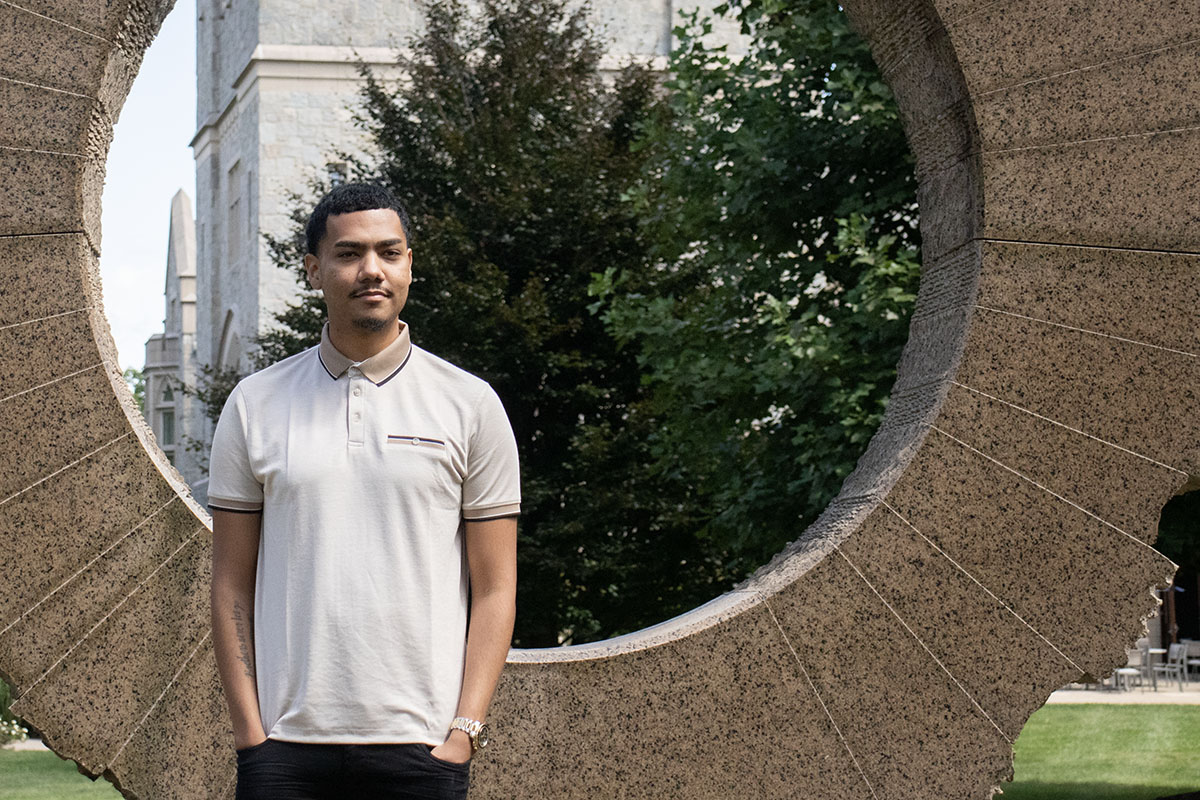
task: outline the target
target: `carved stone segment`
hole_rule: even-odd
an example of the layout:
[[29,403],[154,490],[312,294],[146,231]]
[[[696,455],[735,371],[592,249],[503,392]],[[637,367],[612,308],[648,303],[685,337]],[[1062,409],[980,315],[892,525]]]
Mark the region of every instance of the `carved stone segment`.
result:
[[663,646],[605,659],[508,668],[492,714],[497,723],[496,750],[473,767],[474,798],[541,797],[571,799],[673,797],[719,800],[734,797],[779,798],[841,796],[866,799],[871,797],[767,609],[761,605],[729,621]]
[[[938,427],[967,445],[1008,466],[1057,495],[1071,498],[1074,503],[1150,545],[1155,541],[1161,509],[1184,481],[1185,474],[1001,401],[955,385],[950,391],[937,422]],[[1131,498],[1145,498],[1137,503]]]
[[936,5],[953,7],[954,21],[947,26],[964,75],[974,96],[1029,80],[1110,62],[1200,37],[1200,5],[1183,3],[1173,0],[1138,0],[1136,6],[1116,0],[1094,0],[1070,5],[1068,14],[1063,4],[1054,0],[976,0],[971,4],[934,0]]
[[0,118],[0,147],[27,148],[79,154],[86,152],[87,131],[95,101],[86,97],[26,84],[0,80],[0,108],[7,110]]
[[0,328],[0,353],[5,354],[0,361],[0,401],[28,390],[96,366],[100,363],[99,354],[90,337],[91,324],[86,311],[82,310]]
[[1176,349],[1200,358],[1200,256],[1172,253],[1128,251],[1081,247],[1047,246],[1015,243],[987,242],[983,244],[984,268],[980,276],[977,302],[982,306],[1164,348]]
[[[0,552],[37,554],[41,557],[16,560],[6,574],[10,584],[0,595],[0,628],[6,628],[98,556],[105,548],[150,518],[176,495],[155,471],[147,468],[149,459],[138,441],[130,436],[61,472],[0,506]],[[6,671],[15,669],[18,656],[6,649],[0,651]],[[55,526],[46,525],[47,516],[53,515]],[[119,503],[105,502],[115,497],[122,499]]]
[[984,154],[984,202],[989,210],[984,228],[986,238],[1035,242],[1200,252],[1200,130],[1195,129]]
[[[1011,745],[883,603],[843,557],[836,552],[768,601],[838,728],[878,798],[927,797],[986,797],[994,777],[1009,769]],[[964,759],[981,767],[969,773],[955,768]]]
[[0,78],[12,78],[23,82],[90,96],[96,90],[111,44],[97,37],[85,35],[69,26],[4,2],[0,7],[0,41],[4,42],[5,57],[0,60]]
[[1195,97],[1200,93],[1200,44],[1193,40],[1081,70],[1074,70],[1031,82],[1026,82],[982,96],[976,110],[983,150],[1034,146],[1194,126],[1200,121],[1200,106],[1193,102],[1180,102],[1180,98]]
[[[1123,642],[1137,634],[1135,621],[1149,615],[1157,605],[1148,587],[1167,578],[1174,568],[1168,560],[1144,544],[1093,517],[1010,470],[935,430],[927,437],[922,449],[886,500],[900,516],[1085,671],[1101,676],[1125,661]],[[1112,564],[1122,564],[1120,573],[1113,572]]]
[[103,2],[80,2],[80,0],[20,0],[17,4],[29,10],[45,16],[64,24],[75,27],[94,35],[110,39],[116,36],[118,27],[129,12],[131,5],[137,0],[103,0]]
[[[1185,472],[1200,473],[1200,442],[1189,424],[1179,424],[1200,405],[1200,358],[1001,313],[982,311],[976,314],[957,382],[1128,449]],[[1153,403],[1154,413],[1148,413],[1147,403]]]
[[[989,594],[953,561],[884,506],[873,513],[857,534],[841,546],[841,552],[919,640],[1010,739],[1015,740],[1028,715],[1023,711],[1032,697],[1039,705],[1052,691],[1077,678],[1082,671],[997,599]],[[891,653],[879,653],[881,661],[890,666]],[[969,650],[961,645],[966,640],[977,644]]]
[[[190,509],[178,498],[126,531],[112,531],[117,534],[110,543],[97,539],[96,546],[105,546],[84,563],[87,568],[70,575],[53,587],[54,595],[47,597],[9,629],[0,634],[0,652],[10,653],[9,672],[18,686],[29,686],[126,599],[132,587],[139,585],[172,556],[195,529],[196,521]],[[68,552],[79,552],[76,546]]]
[[54,473],[129,434],[129,423],[113,398],[111,385],[101,367],[85,372],[0,403],[0,440],[4,441],[8,456],[0,464],[0,501],[26,489]]
[[203,642],[193,654],[183,653],[180,660],[190,657],[173,684],[145,721],[127,741],[110,767],[109,775],[120,778],[119,786],[137,797],[159,800],[219,800],[232,797],[235,774],[235,761],[227,712],[218,678],[210,637]]
[[[0,237],[0,328],[84,308],[89,304],[84,278],[85,271],[92,263],[93,258],[84,236],[76,235]],[[0,364],[7,360],[8,355],[0,350]]]
[[91,774],[100,774],[116,755],[120,746],[157,702],[186,658],[208,633],[208,570],[210,546],[200,527],[139,583],[125,585],[127,599],[113,610],[71,652],[71,657],[58,664],[40,681],[29,687],[14,703],[14,713],[58,722],[40,729],[50,743],[72,743],[74,759]]
[[0,237],[17,234],[47,234],[79,231],[84,210],[83,186],[85,162],[82,157],[26,150],[0,149],[0,197],[4,197],[4,205],[0,212]]

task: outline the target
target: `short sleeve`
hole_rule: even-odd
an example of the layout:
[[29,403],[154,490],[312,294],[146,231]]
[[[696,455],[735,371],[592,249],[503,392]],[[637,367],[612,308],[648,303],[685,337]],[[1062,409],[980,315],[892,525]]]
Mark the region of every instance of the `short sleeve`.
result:
[[485,389],[476,405],[475,425],[470,438],[467,456],[467,470],[462,489],[462,511],[464,520],[478,521],[516,515],[520,513],[520,478],[517,446],[507,415],[499,398],[489,385]]
[[263,508],[263,488],[253,474],[247,441],[247,423],[244,396],[239,386],[233,390],[224,407],[213,436],[209,465],[210,476],[208,494],[210,509],[238,512],[258,512]]

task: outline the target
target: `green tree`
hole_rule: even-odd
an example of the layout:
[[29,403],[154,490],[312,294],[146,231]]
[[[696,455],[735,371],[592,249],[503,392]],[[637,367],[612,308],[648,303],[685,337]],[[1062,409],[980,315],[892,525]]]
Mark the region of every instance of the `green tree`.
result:
[[[587,8],[557,0],[484,0],[473,14],[458,0],[435,0],[427,4],[425,29],[401,64],[408,80],[390,84],[364,68],[365,87],[357,119],[373,144],[367,157],[347,157],[352,178],[386,184],[405,200],[413,220],[414,283],[404,315],[418,344],[488,379],[503,399],[520,446],[523,477],[517,643],[534,646],[584,640],[639,626],[710,595],[718,566],[686,528],[656,532],[663,495],[638,466],[646,447],[632,434],[631,406],[642,394],[639,374],[619,353],[602,320],[588,311],[590,278],[614,264],[645,262],[636,210],[623,197],[642,175],[644,155],[632,146],[639,128],[655,106],[655,78],[633,66],[608,81],[599,69],[605,44],[592,29]],[[268,363],[317,343],[325,313],[318,295],[306,291],[261,339],[260,361]],[[302,223],[311,201],[297,202],[293,230],[269,241],[276,261],[302,275]]]
[[143,372],[136,368],[130,367],[123,370],[123,377],[129,387],[139,411],[144,413],[145,409],[145,378]]
[[[458,0],[436,0],[427,5],[428,25],[401,66],[411,79],[390,85],[368,71],[358,120],[373,145],[367,157],[349,158],[351,178],[382,182],[406,200],[414,220],[415,281],[405,314],[417,343],[489,379],[505,402],[521,447],[524,481],[517,642],[525,647],[586,640],[643,627],[713,597],[790,539],[831,497],[879,421],[904,337],[918,272],[912,168],[889,93],[834,2],[748,2],[736,9],[754,46],[740,61],[704,45],[699,17],[683,30],[665,88],[644,71],[629,68],[609,86],[598,70],[603,43],[590,29],[586,9],[569,10],[563,0],[485,0],[473,15]],[[319,296],[307,291],[260,341],[260,366],[316,343],[325,315]],[[302,277],[302,226],[319,182],[297,199],[293,230],[269,241],[276,261]]]
[[649,421],[653,473],[674,482],[676,494],[688,496],[692,524],[724,562],[729,577],[743,576],[792,539],[827,505],[879,424],[894,376],[917,286],[919,265],[913,168],[893,100],[863,43],[833,0],[748,0],[716,9],[739,18],[751,48],[740,60],[704,42],[712,23],[694,14],[676,33],[680,44],[671,56],[666,113],[654,118],[640,145],[649,153],[646,175],[632,194],[654,260],[650,267],[613,265],[592,284],[608,328],[640,366],[649,395],[638,409]]

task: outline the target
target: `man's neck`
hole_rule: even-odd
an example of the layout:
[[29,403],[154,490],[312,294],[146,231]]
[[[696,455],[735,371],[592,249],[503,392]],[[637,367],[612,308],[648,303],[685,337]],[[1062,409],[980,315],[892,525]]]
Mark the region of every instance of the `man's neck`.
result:
[[353,362],[362,362],[384,350],[399,338],[401,325],[398,321],[378,331],[371,331],[353,326],[346,328],[339,328],[330,323],[329,334],[330,341],[337,350]]

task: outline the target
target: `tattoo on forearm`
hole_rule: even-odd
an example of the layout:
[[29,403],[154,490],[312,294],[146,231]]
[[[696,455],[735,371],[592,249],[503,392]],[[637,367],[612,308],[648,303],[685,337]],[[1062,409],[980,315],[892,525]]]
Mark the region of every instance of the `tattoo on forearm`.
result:
[[253,640],[253,617],[243,606],[240,602],[235,602],[232,615],[234,621],[239,653],[238,657],[244,666],[245,674],[251,678],[255,678],[255,668],[253,652],[251,644]]

